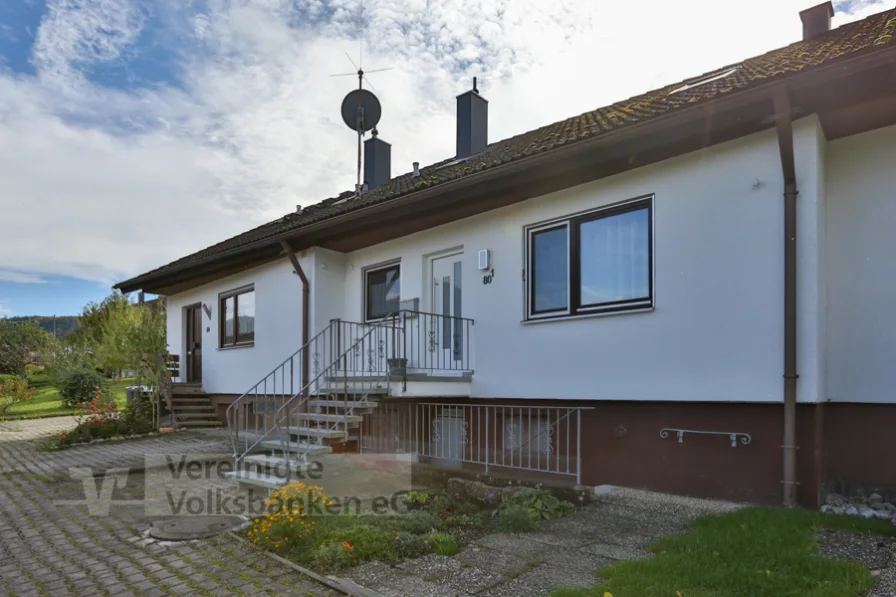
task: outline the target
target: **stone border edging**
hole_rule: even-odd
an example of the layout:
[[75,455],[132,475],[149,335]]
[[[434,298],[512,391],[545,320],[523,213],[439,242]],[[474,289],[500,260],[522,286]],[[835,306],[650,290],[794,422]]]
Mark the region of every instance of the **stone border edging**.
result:
[[[350,580],[328,575],[324,576],[293,562],[275,554],[265,550],[261,550],[264,556],[286,565],[298,572],[330,588],[344,593],[350,597],[385,597],[379,593],[370,589],[365,588]],[[233,531],[227,531],[227,534],[238,541],[253,546],[248,541]]]

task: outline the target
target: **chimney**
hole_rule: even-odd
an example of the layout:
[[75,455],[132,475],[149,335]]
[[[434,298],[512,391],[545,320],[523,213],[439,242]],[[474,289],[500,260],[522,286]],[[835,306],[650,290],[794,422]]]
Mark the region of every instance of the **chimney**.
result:
[[803,27],[803,40],[813,39],[830,31],[831,25],[831,18],[834,14],[834,10],[831,0],[804,10],[799,13]]
[[457,96],[457,158],[462,159],[483,151],[487,147],[488,111],[488,101],[480,96],[476,85],[477,79],[473,77],[473,89]]
[[364,142],[364,184],[367,190],[373,190],[386,183],[391,179],[391,145],[388,143],[378,138],[378,131],[374,128],[372,132],[372,137]]

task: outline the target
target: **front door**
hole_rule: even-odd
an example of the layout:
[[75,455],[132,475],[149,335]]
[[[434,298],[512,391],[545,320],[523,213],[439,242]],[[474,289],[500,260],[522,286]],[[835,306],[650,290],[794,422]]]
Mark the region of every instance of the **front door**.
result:
[[432,259],[432,311],[435,324],[430,333],[437,339],[433,344],[438,347],[436,356],[440,369],[460,369],[460,362],[464,360],[464,351],[466,347],[462,317],[462,253],[450,256]]
[[202,379],[202,309],[200,303],[186,308],[185,326],[186,334],[186,383],[200,383]]

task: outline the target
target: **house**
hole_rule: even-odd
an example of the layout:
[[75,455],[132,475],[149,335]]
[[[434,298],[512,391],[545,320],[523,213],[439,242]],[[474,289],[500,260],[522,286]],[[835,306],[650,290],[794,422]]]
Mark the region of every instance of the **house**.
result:
[[166,296],[170,350],[182,356],[179,382],[196,384],[233,430],[238,461],[263,447],[300,460],[325,449],[411,452],[423,462],[452,470],[592,485],[611,484],[755,502],[815,505],[825,491],[896,490],[896,468],[887,454],[896,424],[896,333],[891,316],[896,284],[889,265],[896,250],[896,9],[830,30],[833,6],[827,2],[802,12],[803,38],[789,46],[501,141],[487,143],[488,102],[474,89],[457,97],[457,155],[392,178],[388,144],[375,136],[365,142],[367,184],[118,284],[124,292],[141,290]]

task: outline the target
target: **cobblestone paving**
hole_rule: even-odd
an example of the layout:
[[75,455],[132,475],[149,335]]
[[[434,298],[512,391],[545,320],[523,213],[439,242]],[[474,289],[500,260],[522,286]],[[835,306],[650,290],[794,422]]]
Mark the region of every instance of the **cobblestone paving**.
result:
[[[18,432],[0,432],[0,595],[57,597],[130,596],[150,597],[192,595],[214,596],[235,595],[263,595],[336,596],[334,592],[263,556],[226,534],[204,540],[175,543],[154,541],[143,536],[150,523],[143,505],[145,474],[130,474],[126,487],[116,489],[108,515],[92,515],[85,505],[61,506],[59,500],[83,501],[86,495],[81,481],[68,474],[71,467],[90,469],[95,475],[112,468],[143,468],[145,454],[185,454],[230,452],[224,440],[195,432],[122,442],[112,442],[55,452],[42,451],[42,445],[49,435],[73,425],[69,418],[14,423]],[[125,507],[116,502],[134,500]]]

